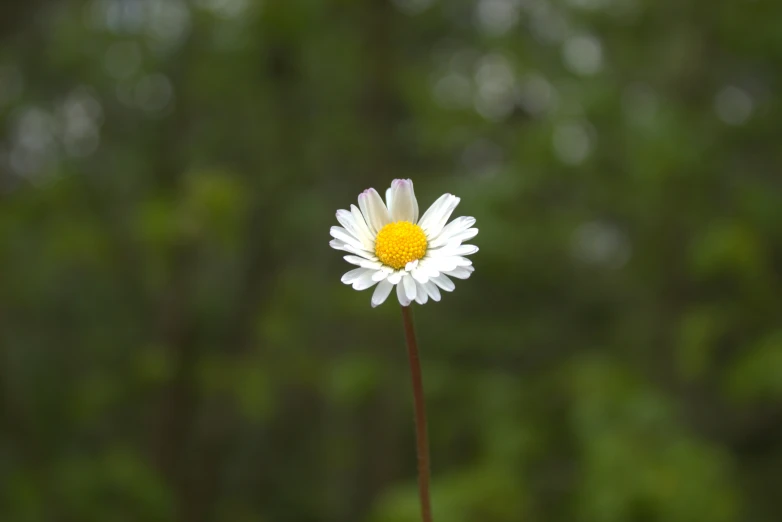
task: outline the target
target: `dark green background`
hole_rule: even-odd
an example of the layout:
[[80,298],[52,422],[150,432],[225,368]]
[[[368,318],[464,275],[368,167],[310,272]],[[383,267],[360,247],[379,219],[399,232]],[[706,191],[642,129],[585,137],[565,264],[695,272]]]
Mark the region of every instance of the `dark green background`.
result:
[[476,273],[440,302],[415,308],[430,418],[435,519],[439,522],[778,522],[782,517],[782,103],[782,4],[777,0],[264,0],[6,0],[0,3],[0,516],[2,522],[247,522],[412,522],[418,520],[411,396],[398,303],[370,309],[370,290],[359,294],[338,281],[350,267],[327,244],[335,213],[370,185],[383,191],[394,177],[414,178],[422,210],[445,191],[463,197],[456,214],[478,218]]

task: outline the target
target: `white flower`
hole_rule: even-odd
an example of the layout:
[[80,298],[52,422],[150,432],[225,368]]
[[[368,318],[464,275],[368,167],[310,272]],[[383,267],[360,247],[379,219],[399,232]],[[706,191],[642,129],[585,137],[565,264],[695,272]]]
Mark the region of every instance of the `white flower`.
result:
[[385,204],[375,189],[368,189],[358,196],[359,208],[351,204],[351,210],[338,210],[336,216],[342,227],[331,227],[331,248],[351,253],[343,259],[359,267],[344,274],[341,282],[352,285],[355,290],[364,290],[376,285],[371,301],[373,307],[383,304],[395,285],[400,304],[407,307],[413,301],[423,305],[430,298],[440,301],[440,289],[449,292],[456,288],[449,276],[466,280],[474,270],[471,261],[464,256],[476,253],[479,247],[461,244],[476,236],[479,229],[472,228],[476,220],[472,217],[460,217],[445,225],[461,199],[447,193],[437,199],[419,220],[419,209],[411,180],[396,179],[386,193]]

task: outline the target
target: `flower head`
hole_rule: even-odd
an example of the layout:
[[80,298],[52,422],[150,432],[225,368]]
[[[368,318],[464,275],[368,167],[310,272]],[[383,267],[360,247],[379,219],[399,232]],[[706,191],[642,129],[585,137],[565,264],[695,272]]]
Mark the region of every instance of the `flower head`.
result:
[[430,297],[437,302],[441,297],[440,290],[451,292],[455,286],[450,277],[466,280],[474,270],[471,260],[463,257],[478,252],[478,246],[461,244],[476,236],[479,229],[473,228],[475,217],[460,217],[446,224],[461,199],[450,194],[443,195],[420,217],[412,181],[396,179],[386,193],[386,201],[373,189],[365,190],[358,198],[358,208],[351,204],[351,210],[340,210],[335,214],[342,227],[331,227],[331,248],[351,253],[343,259],[359,267],[344,274],[341,281],[357,290],[364,290],[377,285],[371,300],[373,307],[382,304],[396,285],[398,300],[404,307],[414,301],[423,305]]

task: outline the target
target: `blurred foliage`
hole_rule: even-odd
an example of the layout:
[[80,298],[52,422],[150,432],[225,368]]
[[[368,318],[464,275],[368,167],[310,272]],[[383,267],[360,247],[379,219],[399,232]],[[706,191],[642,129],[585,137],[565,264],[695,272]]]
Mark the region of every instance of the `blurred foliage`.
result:
[[774,0],[735,1],[613,0],[31,0],[0,3],[0,516],[3,522],[63,521],[402,522],[419,520],[409,379],[398,310],[392,301],[372,311],[368,292],[358,294],[338,283],[347,266],[326,244],[336,209],[347,208],[366,187],[385,188],[394,177],[414,178],[422,208],[446,191],[462,196],[460,214],[478,218],[476,274],[442,300],[416,309],[430,417],[435,517],[440,521],[777,522],[782,516],[782,219],[779,132],[782,115],[782,4]]

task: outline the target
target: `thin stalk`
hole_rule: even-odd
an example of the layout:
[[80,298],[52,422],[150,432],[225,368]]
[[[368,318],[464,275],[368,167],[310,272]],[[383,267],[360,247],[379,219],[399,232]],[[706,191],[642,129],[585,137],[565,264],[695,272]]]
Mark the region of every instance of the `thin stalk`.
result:
[[430,463],[425,404],[422,377],[418,349],[412,315],[410,306],[402,306],[402,313],[412,381],[414,405],[417,448],[419,493],[422,518],[423,522],[432,522],[431,506],[429,489],[430,481]]

